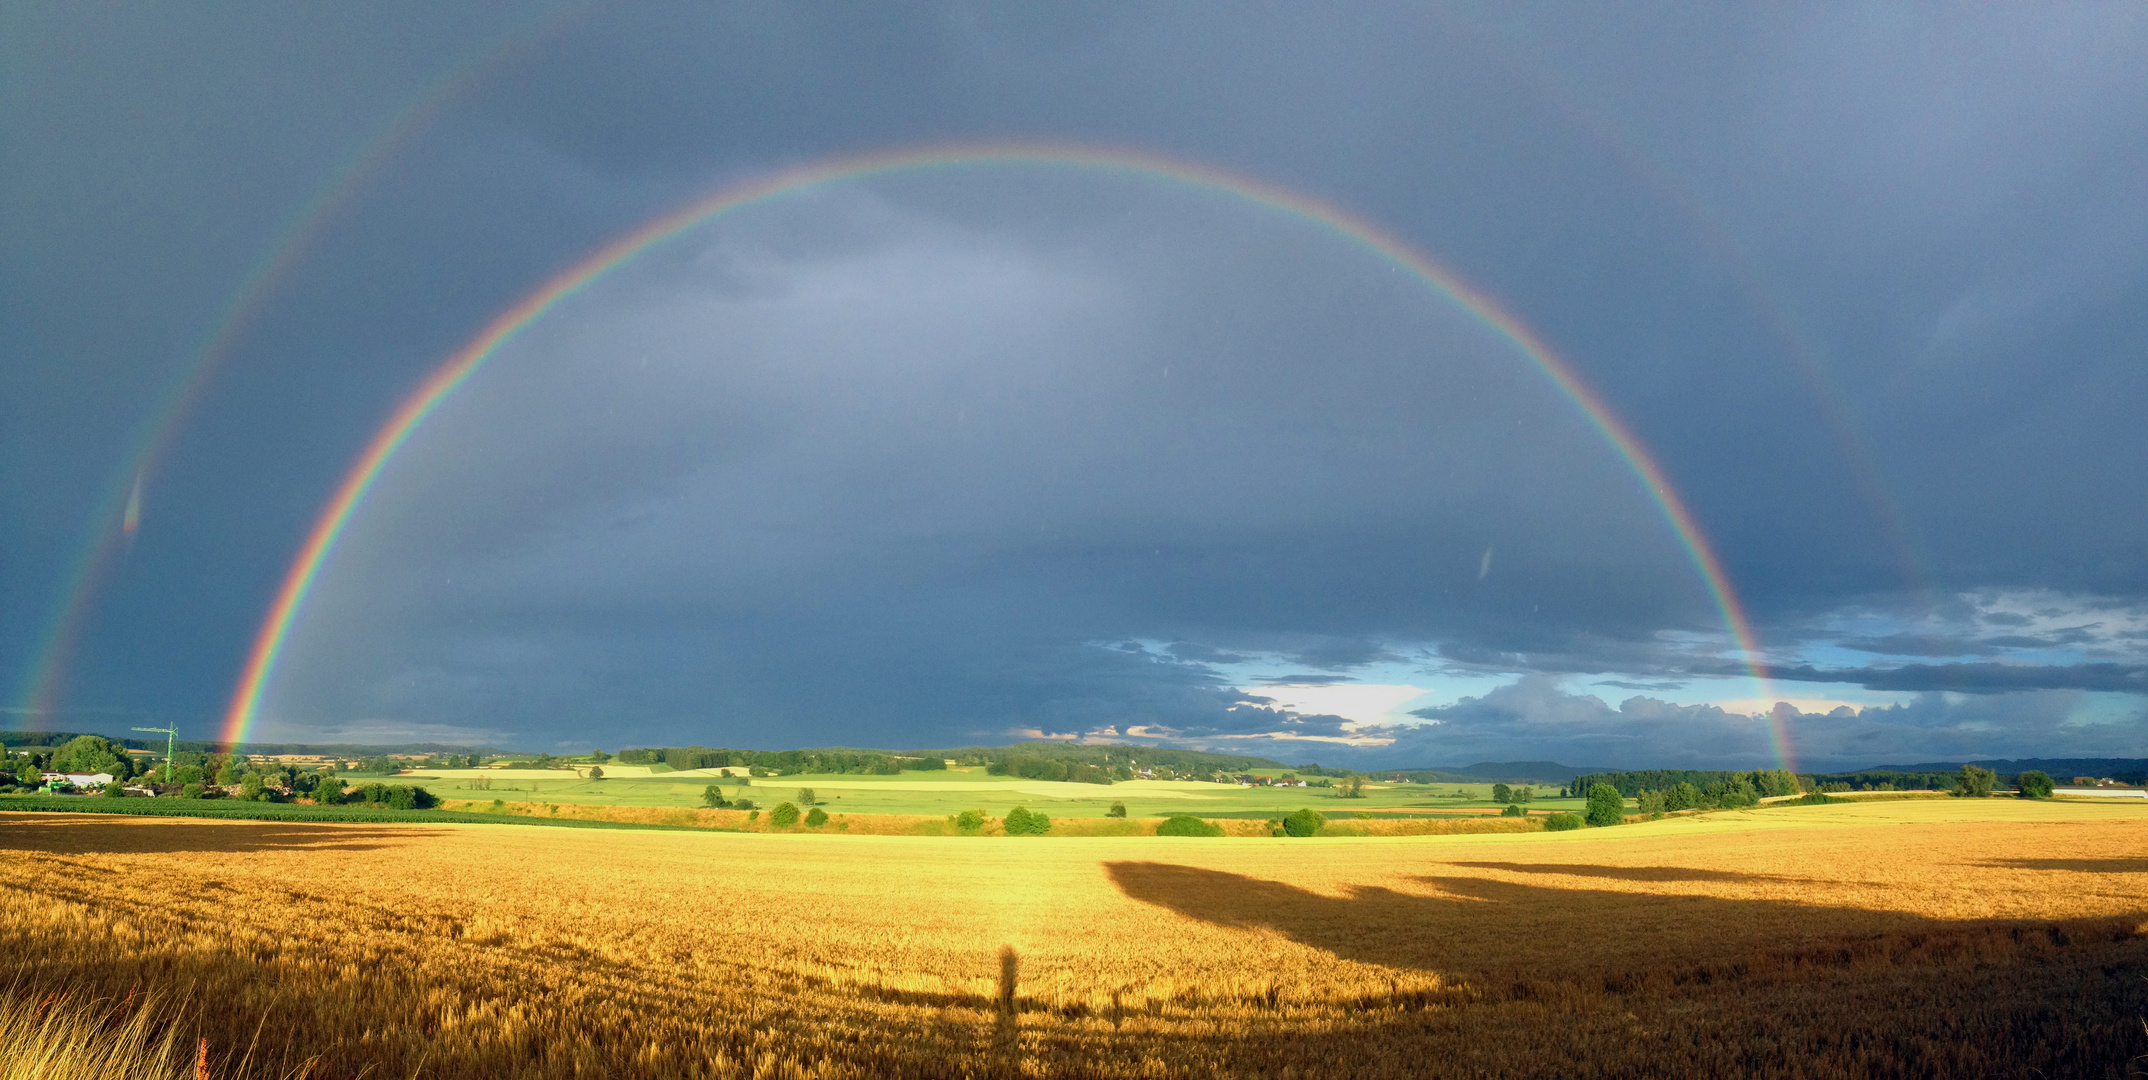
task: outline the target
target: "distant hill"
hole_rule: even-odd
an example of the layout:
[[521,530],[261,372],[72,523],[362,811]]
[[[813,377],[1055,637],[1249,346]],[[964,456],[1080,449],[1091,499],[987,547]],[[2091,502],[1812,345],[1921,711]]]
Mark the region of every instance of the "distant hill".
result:
[[2029,770],[2042,771],[2063,782],[2077,776],[2107,777],[2132,782],[2139,782],[2148,777],[2148,759],[2111,758],[2033,759],[1980,759],[1976,760],[1876,766],[1863,772],[1901,772],[1958,771],[1963,764],[1974,764],[2004,775],[2010,775]]

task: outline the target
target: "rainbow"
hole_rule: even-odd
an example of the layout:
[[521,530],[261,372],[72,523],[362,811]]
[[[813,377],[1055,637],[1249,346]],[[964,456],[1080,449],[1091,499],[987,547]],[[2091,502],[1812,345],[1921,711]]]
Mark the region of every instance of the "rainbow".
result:
[[[481,333],[437,368],[399,405],[346,474],[293,561],[257,634],[226,713],[221,740],[230,745],[245,741],[295,618],[344,528],[391,458],[432,411],[506,343],[549,310],[645,250],[724,214],[828,184],[895,172],[998,165],[1049,165],[1138,175],[1220,193],[1322,226],[1414,275],[1458,303],[1527,356],[1615,451],[1665,518],[1705,586],[1763,699],[1773,694],[1754,633],[1722,566],[1691,512],[1636,437],[1558,355],[1523,323],[1454,274],[1364,219],[1317,198],[1222,170],[1142,152],[1045,144],[1007,143],[951,145],[853,156],[812,164],[723,188],[608,243],[497,316]],[[1770,714],[1770,737],[1783,767],[1793,767],[1788,731]]]
[[73,651],[101,586],[132,543],[139,527],[144,487],[186,417],[204,393],[211,377],[326,229],[369,179],[388,163],[400,147],[429,125],[449,104],[477,86],[491,69],[555,34],[591,6],[584,0],[542,7],[465,57],[388,117],[336,167],[308,201],[295,212],[242,279],[226,306],[185,358],[135,433],[90,521],[89,536],[66,573],[54,612],[32,649],[19,699],[22,713],[38,725],[56,710]]

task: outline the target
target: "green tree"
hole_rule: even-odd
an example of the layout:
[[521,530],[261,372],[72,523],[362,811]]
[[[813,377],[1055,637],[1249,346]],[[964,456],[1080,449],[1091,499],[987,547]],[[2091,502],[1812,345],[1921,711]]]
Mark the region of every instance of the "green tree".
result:
[[1521,817],[1525,816],[1526,812],[1519,804],[1509,803],[1501,810],[1501,816],[1506,817]]
[[2017,775],[2016,784],[2021,797],[2032,799],[2047,799],[2053,796],[2054,782],[2048,774],[2038,770],[2030,770]]
[[1009,835],[1044,835],[1050,831],[1050,818],[1041,812],[1033,812],[1024,807],[1018,806],[1008,812],[1003,821],[1003,827]]
[[786,801],[776,805],[770,812],[770,824],[780,828],[786,828],[796,824],[800,817],[800,809],[792,803]]
[[986,819],[983,811],[978,809],[966,809],[955,815],[953,820],[957,829],[966,832],[975,832],[983,827]]
[[604,772],[601,766],[592,766],[589,771],[588,775],[588,779],[593,780],[600,780],[604,778]]
[[1667,796],[1665,791],[1644,791],[1638,798],[1638,808],[1641,813],[1652,818],[1659,818],[1666,812]]
[[1587,821],[1591,826],[1604,827],[1622,824],[1624,816],[1624,801],[1616,787],[1605,783],[1598,783],[1591,786],[1587,794]]
[[1189,814],[1172,814],[1157,826],[1156,836],[1219,837],[1225,834],[1223,828],[1219,825]]
[[797,791],[797,801],[800,806],[807,807],[812,807],[818,804],[817,794],[813,788],[800,787]]
[[417,796],[418,789],[408,786],[398,786],[388,788],[384,802],[389,808],[406,810],[418,808]]
[[1549,831],[1568,831],[1581,828],[1584,822],[1582,816],[1568,812],[1560,812],[1549,815],[1545,820],[1545,828]]
[[325,805],[340,804],[343,800],[344,780],[329,773],[320,776],[313,791],[313,797],[316,802]]
[[1527,804],[1533,801],[1534,795],[1532,786],[1524,785],[1515,788],[1512,794],[1514,803]]
[[257,772],[249,770],[240,779],[240,798],[251,801],[261,800],[264,785],[262,776]]
[[720,787],[714,784],[706,785],[701,797],[705,806],[709,808],[723,808],[729,805]]
[[759,814],[753,799],[741,797],[732,801],[732,809],[751,811],[749,820],[753,820]]
[[1310,809],[1302,808],[1284,817],[1282,823],[1284,831],[1291,837],[1310,837],[1316,835],[1325,823],[1324,816]]
[[1362,777],[1353,775],[1343,779],[1338,786],[1338,798],[1364,798]]
[[1108,818],[1126,818],[1128,815],[1127,808],[1123,801],[1113,801],[1105,816]]
[[809,827],[817,828],[826,824],[829,819],[828,815],[824,809],[815,806],[805,817],[805,824]]
[[48,768],[51,772],[86,774],[108,773],[121,777],[129,775],[124,751],[103,737],[92,735],[81,735],[70,740],[54,752]]
[[216,776],[216,783],[221,786],[229,786],[240,783],[243,774],[235,761],[226,759],[218,770]]
[[1495,783],[1492,788],[1492,800],[1499,803],[1508,803],[1512,801],[1512,789],[1506,783]]
[[101,796],[108,798],[121,798],[126,796],[122,781],[116,780],[103,786]]
[[590,756],[592,761],[598,764],[602,764],[610,761],[613,756],[599,749],[592,749]]
[[1954,795],[1968,797],[1990,797],[1996,780],[1996,775],[1994,771],[1970,764],[1964,764],[1959,775],[1956,779]]
[[203,784],[197,782],[186,784],[182,790],[182,797],[189,799],[198,799],[202,798],[206,790]]

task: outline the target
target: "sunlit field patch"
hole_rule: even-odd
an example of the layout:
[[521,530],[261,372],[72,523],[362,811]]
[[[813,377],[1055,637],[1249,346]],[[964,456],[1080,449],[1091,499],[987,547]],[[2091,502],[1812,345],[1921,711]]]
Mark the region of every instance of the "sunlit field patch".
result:
[[479,825],[365,825],[137,820],[58,815],[0,817],[9,870],[0,886],[0,946],[13,996],[119,1001],[131,991],[182,995],[221,1075],[295,1073],[331,1076],[1427,1075],[2121,1075],[2145,1046],[2139,1018],[2148,1012],[2148,871],[2141,809],[1950,799],[1762,810],[1571,833],[1351,839],[1093,837],[997,838],[582,831]]

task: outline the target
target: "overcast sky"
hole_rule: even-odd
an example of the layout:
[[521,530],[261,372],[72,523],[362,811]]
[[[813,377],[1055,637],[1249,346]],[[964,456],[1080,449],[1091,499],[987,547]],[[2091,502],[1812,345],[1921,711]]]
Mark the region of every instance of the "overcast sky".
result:
[[1519,348],[1455,298],[1321,220],[1154,173],[1032,158],[840,177],[718,216],[647,249],[530,323],[418,426],[352,516],[293,625],[261,700],[257,739],[453,742],[550,749],[643,744],[949,746],[1045,737],[1235,748],[1285,759],[1403,766],[1546,758],[1580,766],[1767,767],[1828,768],[1983,757],[2148,755],[2148,9],[2133,4],[2008,7],[1465,5],[525,5],[425,3],[0,7],[0,666],[11,727],[102,731],[172,721],[190,738],[214,734],[277,590],[340,480],[401,400],[505,309],[608,242],[717,190],[851,155],[993,140],[1138,153],[1241,176],[1353,214],[1492,300],[1555,350],[1657,462],[1719,559],[1761,649],[1746,657],[1665,511],[1591,419]]

